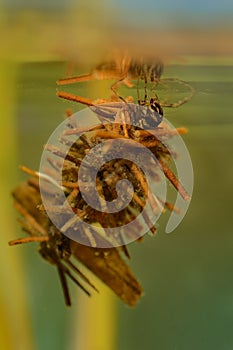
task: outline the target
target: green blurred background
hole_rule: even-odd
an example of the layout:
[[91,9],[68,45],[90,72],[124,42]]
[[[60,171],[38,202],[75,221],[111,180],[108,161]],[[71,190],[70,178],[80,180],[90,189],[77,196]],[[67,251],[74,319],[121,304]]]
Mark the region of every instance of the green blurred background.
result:
[[[131,350],[147,349],[171,350],[218,349],[229,350],[233,348],[233,249],[232,220],[233,176],[232,153],[233,122],[232,118],[233,68],[232,28],[231,23],[232,3],[224,1],[220,5],[214,2],[202,4],[202,12],[197,1],[186,5],[180,0],[176,5],[168,1],[155,3],[146,0],[143,7],[139,2],[86,2],[46,3],[16,2],[12,0],[1,4],[0,27],[2,33],[0,54],[1,168],[1,192],[0,211],[1,215],[0,262],[0,349],[75,350]],[[96,281],[101,293],[89,299],[71,287],[73,304],[71,310],[65,307],[58,277],[52,267],[42,260],[36,250],[36,244],[8,248],[7,241],[23,235],[16,222],[17,215],[12,207],[11,190],[27,176],[18,171],[19,163],[38,170],[42,149],[52,131],[63,120],[67,107],[75,111],[83,107],[56,98],[56,80],[66,75],[70,62],[76,62],[75,73],[86,72],[116,49],[120,51],[127,48],[135,54],[139,52],[146,56],[162,56],[166,64],[164,77],[177,77],[191,83],[197,92],[192,100],[178,109],[166,109],[166,117],[176,126],[186,126],[190,132],[184,138],[193,162],[195,181],[194,193],[189,210],[180,226],[170,236],[163,233],[168,213],[162,217],[156,238],[148,237],[140,244],[135,243],[128,246],[132,257],[130,264],[144,287],[145,295],[135,309],[130,309],[117,300],[113,293]],[[86,96],[101,97],[109,83],[95,83],[69,87],[71,91]]]

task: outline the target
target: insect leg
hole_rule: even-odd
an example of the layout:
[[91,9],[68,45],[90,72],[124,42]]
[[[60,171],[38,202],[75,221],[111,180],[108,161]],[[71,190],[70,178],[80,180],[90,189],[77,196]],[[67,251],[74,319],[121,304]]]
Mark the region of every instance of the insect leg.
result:
[[9,241],[8,244],[11,246],[25,243],[36,242],[44,242],[49,240],[49,237],[47,236],[41,236],[35,237],[37,236],[34,236],[30,237],[25,237]]
[[89,80],[94,80],[95,78],[93,74],[94,73],[89,73],[89,74],[78,76],[66,78],[60,79],[56,81],[57,85],[67,85],[82,82],[91,81]]
[[94,106],[94,101],[93,101],[90,99],[86,98],[73,94],[61,91],[59,91],[58,93],[57,91],[57,96],[64,99],[80,103],[84,104],[88,106]]
[[62,287],[65,300],[67,306],[71,306],[71,301],[68,286],[66,277],[64,272],[63,265],[59,264],[57,264],[57,266],[58,272]]
[[162,79],[160,82],[165,84],[170,82],[174,82],[180,84],[180,85],[185,87],[188,88],[189,92],[189,96],[186,97],[181,100],[177,101],[178,102],[171,103],[164,101],[160,101],[160,103],[163,107],[167,107],[176,108],[182,105],[187,102],[194,96],[195,90],[190,84],[186,82],[176,78],[170,78],[166,79]]
[[117,91],[117,90],[120,86],[121,85],[124,83],[125,77],[122,78],[118,80],[113,84],[111,85],[111,89],[113,93],[117,96],[117,98],[123,101],[123,102],[127,102],[126,101]]
[[146,104],[147,101],[147,78],[145,74],[144,81],[144,100]]
[[180,193],[181,197],[186,201],[189,201],[190,199],[190,197],[186,190],[182,185],[175,175],[171,170],[172,169],[168,168],[162,160],[159,160],[159,163],[162,170],[165,175],[172,184],[176,190]]
[[78,269],[68,258],[67,260],[65,260],[68,265],[76,272],[79,274],[82,279],[83,277],[83,280],[89,284],[96,292],[98,292],[97,288],[93,285],[91,281]]
[[70,277],[71,280],[75,283],[89,296],[91,295],[89,291],[88,292],[86,288],[85,290],[85,286],[84,288],[83,286],[71,273],[63,264],[62,266],[63,270],[65,273],[66,274]]
[[139,90],[139,82],[140,78],[138,75],[137,80],[137,96],[138,104],[141,105],[141,102]]

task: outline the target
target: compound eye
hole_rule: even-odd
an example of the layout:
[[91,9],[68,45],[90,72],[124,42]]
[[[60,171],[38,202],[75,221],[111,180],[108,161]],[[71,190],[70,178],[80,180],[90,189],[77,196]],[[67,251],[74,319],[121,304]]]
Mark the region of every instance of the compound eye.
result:
[[163,110],[159,103],[152,99],[150,101],[151,108],[162,116],[163,116]]

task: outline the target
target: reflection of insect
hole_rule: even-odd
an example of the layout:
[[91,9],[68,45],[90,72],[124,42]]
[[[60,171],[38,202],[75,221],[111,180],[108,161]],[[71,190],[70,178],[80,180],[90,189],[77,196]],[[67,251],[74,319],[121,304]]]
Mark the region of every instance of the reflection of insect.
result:
[[[111,100],[122,100],[127,102],[132,101],[132,97],[123,98],[118,91],[121,85],[125,85],[129,88],[136,86],[137,94],[137,101],[139,105],[146,106],[151,110],[157,112],[162,118],[163,114],[162,107],[178,107],[191,99],[194,93],[194,89],[187,83],[179,79],[174,78],[164,79],[160,79],[163,71],[163,65],[160,60],[157,60],[153,63],[146,63],[141,60],[141,61],[132,60],[127,57],[121,60],[104,63],[99,65],[88,74],[84,75],[61,79],[57,81],[57,85],[63,85],[90,81],[91,80],[101,80],[112,79],[116,81],[111,85],[111,89],[114,94]],[[167,99],[163,100],[159,100],[158,96],[154,93],[156,88],[160,91],[167,90],[172,90],[179,91],[181,87],[185,89],[188,96],[183,97],[177,101],[173,102],[169,102]],[[93,101],[90,99],[69,93],[63,92],[58,92],[59,97],[89,105],[88,106],[110,101],[100,99]],[[142,80],[144,84],[144,98],[140,98],[140,83]],[[148,84],[150,84],[151,97],[148,100]]]
[[113,79],[117,81],[112,85],[111,89],[115,94],[119,85],[124,84],[129,87],[133,86],[132,80],[143,80],[146,85],[148,81],[156,83],[160,79],[163,69],[163,64],[159,61],[152,64],[149,64],[137,61],[133,61],[126,58],[119,61],[113,61],[104,63],[99,65],[93,70],[88,74],[69,78],[61,79],[57,81],[58,85],[63,85],[81,82],[92,80],[98,80]]
[[[137,95],[138,105],[148,106],[148,112],[152,117],[155,128],[161,122],[163,114],[162,108],[158,101],[157,95],[148,101],[147,96],[147,82],[152,82],[153,84],[157,84],[163,71],[163,65],[159,60],[155,63],[151,64],[130,60],[128,57],[121,60],[109,62],[98,65],[91,73],[85,75],[69,78],[61,79],[57,81],[58,85],[70,84],[92,80],[99,80],[112,79],[116,80],[114,84],[111,85],[111,89],[114,94],[111,100],[121,100],[125,102],[131,98],[124,99],[118,92],[119,87],[123,84],[129,87],[133,87],[134,85],[132,81],[137,79]],[[93,105],[104,102],[103,100],[93,101],[84,99],[80,96],[59,92],[57,96],[72,100],[89,105]],[[139,88],[140,79],[144,82],[144,99],[140,99]]]

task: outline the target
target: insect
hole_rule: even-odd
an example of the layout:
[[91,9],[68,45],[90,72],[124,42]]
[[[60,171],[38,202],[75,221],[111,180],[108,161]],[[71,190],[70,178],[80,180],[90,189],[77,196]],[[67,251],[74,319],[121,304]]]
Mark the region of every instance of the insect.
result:
[[[110,101],[120,100],[124,102],[132,102],[132,97],[131,96],[124,98],[118,91],[121,85],[124,85],[129,88],[132,88],[136,86],[137,96],[137,101],[138,105],[148,107],[151,118],[157,120],[157,122],[150,123],[156,127],[159,125],[163,116],[163,107],[168,107],[177,108],[191,99],[194,94],[194,89],[188,83],[176,78],[161,79],[164,67],[163,63],[158,59],[153,62],[146,62],[142,60],[134,60],[126,55],[125,57],[98,65],[88,74],[66,78],[60,79],[57,82],[58,85],[67,85],[77,83],[86,82],[92,80],[116,80],[110,87],[113,94]],[[160,91],[169,89],[169,87],[173,90],[179,90],[178,87],[184,87],[187,91],[188,95],[175,102],[170,102],[166,99],[160,101],[155,91],[158,87]],[[110,100],[98,99],[93,101],[90,99],[62,91],[56,93],[59,97],[81,103],[90,106],[107,102]],[[144,98],[140,98],[140,84],[141,80],[144,84]],[[150,89],[151,95],[148,99],[148,83],[152,84],[151,85]]]
[[[190,92],[190,96],[181,100],[175,104],[171,104],[159,101],[157,94],[149,98],[147,92],[148,83],[153,84],[153,88],[168,81],[178,81],[175,79],[167,79],[161,80],[161,76],[163,71],[163,64],[158,60],[153,63],[146,63],[141,60],[132,60],[128,58],[121,59],[123,60],[109,62],[99,65],[88,74],[69,78],[61,79],[57,81],[58,85],[63,85],[73,83],[80,83],[86,81],[93,80],[116,79],[111,88],[114,93],[110,101],[103,99],[93,100],[73,94],[61,91],[57,93],[59,97],[81,103],[90,107],[98,115],[107,122],[116,122],[116,116],[119,114],[116,109],[124,109],[123,120],[118,120],[121,127],[102,125],[101,130],[96,130],[92,132],[92,138],[96,141],[90,144],[86,141],[85,151],[81,151],[81,147],[77,150],[73,150],[77,156],[83,152],[83,154],[96,143],[99,143],[98,138],[105,138],[124,137],[127,139],[135,140],[151,150],[154,155],[159,159],[160,165],[165,175],[173,185],[180,193],[184,200],[189,200],[189,196],[167,164],[170,157],[169,152],[165,145],[157,138],[147,133],[146,130],[157,129],[160,134],[169,135],[168,137],[172,137],[172,132],[165,127],[159,128],[163,117],[163,111],[162,106],[177,107],[186,102],[191,98],[192,88],[187,85]],[[119,93],[119,87],[123,84],[131,88],[136,86],[137,94],[137,104],[131,104],[132,98],[128,97],[124,98]],[[141,176],[139,171],[135,167],[134,172],[135,177],[129,180],[134,183],[136,189],[139,177],[142,185],[140,196],[146,198],[146,192],[145,179]],[[144,97],[142,100],[139,95],[139,87],[141,80],[144,85]],[[70,134],[79,134],[79,128],[75,129],[66,132]],[[105,174],[114,172],[114,167],[110,166],[111,170],[106,170]],[[143,207],[141,199],[137,198],[136,203],[141,203],[139,207]],[[186,86],[186,83],[179,80],[179,84]],[[114,193],[114,188],[109,192]],[[136,140],[135,134],[139,135]],[[124,103],[128,106],[124,108]],[[126,118],[129,114],[129,119]],[[173,207],[168,204],[168,207]]]
[[[156,126],[158,125],[162,119],[163,113],[162,108],[159,103],[157,97],[152,97],[148,102],[147,97],[147,82],[149,81],[156,84],[160,78],[163,70],[163,64],[159,61],[152,64],[147,64],[129,59],[129,57],[124,57],[123,59],[100,64],[88,74],[80,76],[62,79],[58,80],[56,84],[61,85],[77,83],[93,80],[99,80],[114,79],[115,81],[110,87],[113,93],[112,100],[120,100],[125,102],[130,100],[131,98],[124,99],[117,91],[122,84],[128,87],[134,87],[133,80],[137,80],[137,96],[138,104],[144,106],[149,106],[151,117],[154,113],[157,120]],[[94,105],[103,102],[108,102],[103,100],[91,101],[76,95],[59,92],[57,96],[89,105]],[[141,99],[139,93],[139,82],[141,79],[144,83],[144,91],[145,89],[144,99]],[[160,118],[157,118],[159,114]]]
[[[137,122],[140,128],[145,129],[153,129],[159,127],[163,117],[163,107],[167,107],[176,108],[189,101],[194,94],[194,90],[192,86],[182,80],[174,78],[162,79],[161,76],[164,68],[163,64],[159,59],[149,63],[142,60],[133,60],[127,55],[120,59],[100,64],[88,74],[84,75],[61,79],[57,81],[57,85],[63,85],[83,82],[93,80],[116,79],[112,86],[111,84],[111,89],[114,94],[110,100],[100,99],[94,100],[70,93],[62,91],[57,92],[58,97],[80,103],[90,107],[95,110],[97,114],[101,115],[107,119],[111,120],[111,112],[105,112],[105,103],[107,111],[118,107],[116,101],[126,102],[132,102],[132,96],[124,98],[118,93],[119,86],[123,84],[131,88],[136,84],[137,96],[137,104],[133,111],[137,110],[137,105],[145,107]],[[148,82],[152,83],[151,93],[160,85],[166,89],[169,84],[173,83],[179,86],[185,87],[190,94],[176,102],[160,101],[156,94],[148,100],[147,87]],[[162,168],[166,176],[186,201],[189,197],[185,190],[165,163],[161,159]],[[141,80],[144,84],[144,98],[141,100],[139,93],[139,84]],[[160,143],[160,152],[166,154],[166,147]],[[132,137],[133,133],[129,136],[125,133],[127,137]],[[130,115],[139,115],[134,112]],[[168,131],[159,130],[163,133]],[[113,104],[110,102],[116,102]],[[122,104],[120,103],[120,109]]]
[[[52,221],[56,223],[63,233],[75,238],[86,245],[107,247],[108,243],[112,246],[123,246],[142,237],[140,227],[145,227],[144,233],[150,231],[154,234],[156,229],[151,221],[149,211],[143,210],[146,205],[148,197],[150,207],[153,212],[153,217],[157,217],[161,210],[162,198],[149,190],[146,177],[147,171],[143,172],[144,163],[150,169],[149,173],[153,183],[160,181],[160,168],[185,201],[189,199],[189,195],[168,165],[172,155],[161,140],[171,138],[179,133],[185,133],[186,129],[172,130],[164,126],[153,134],[141,127],[147,115],[147,109],[138,110],[139,105],[120,103],[98,105],[90,107],[104,122],[91,127],[76,126],[79,121],[72,117],[65,121],[66,127],[62,126],[60,137],[53,139],[45,146],[45,157],[46,161],[40,169],[44,177],[46,173],[51,176],[50,196],[57,198],[57,203],[53,204],[41,192],[46,204],[46,210]],[[124,185],[121,200],[115,185],[123,179],[128,180]],[[58,192],[51,180],[60,178],[58,174],[62,174],[61,188]],[[133,194],[129,194],[129,188],[126,184],[127,182],[132,184],[134,190]],[[117,207],[109,211],[112,203],[118,200]],[[153,156],[147,158],[144,152],[149,150]],[[101,233],[96,228],[95,223],[99,224],[102,228]],[[129,200],[125,206],[124,196],[128,196]],[[173,210],[172,205],[164,203],[166,207]],[[82,188],[86,188],[86,193],[83,197]],[[114,143],[122,139],[123,143]],[[127,123],[134,119],[135,123]],[[83,166],[86,172],[81,171]],[[130,222],[133,226],[129,229]],[[111,228],[116,228],[115,233]],[[99,196],[95,194],[97,189]]]
[[133,60],[128,57],[123,57],[125,58],[99,64],[88,74],[68,78],[60,79],[57,82],[58,85],[64,85],[82,82],[93,80],[98,80],[113,79],[117,81],[111,86],[112,91],[116,92],[118,85],[124,84],[129,87],[133,86],[132,80],[143,80],[147,84],[148,80],[156,84],[159,80],[163,71],[163,66],[162,61],[158,60],[154,63],[145,63],[142,61],[137,60]]
[[[62,287],[65,300],[67,306],[71,306],[71,300],[68,286],[67,277],[71,280],[90,297],[90,289],[97,291],[96,287],[93,284],[81,271],[72,260],[76,259],[83,264],[97,276],[119,296],[121,300],[130,306],[134,306],[143,294],[142,288],[134,275],[120,254],[120,249],[112,247],[111,249],[99,249],[83,245],[71,240],[62,234],[51,222],[45,212],[38,209],[41,204],[41,200],[38,181],[36,178],[30,178],[27,182],[20,185],[13,191],[14,201],[14,206],[21,215],[20,223],[23,229],[29,236],[10,241],[9,245],[13,246],[19,244],[34,242],[39,243],[39,253],[46,261],[55,266],[58,272]],[[28,169],[28,172],[35,175],[37,173]]]

